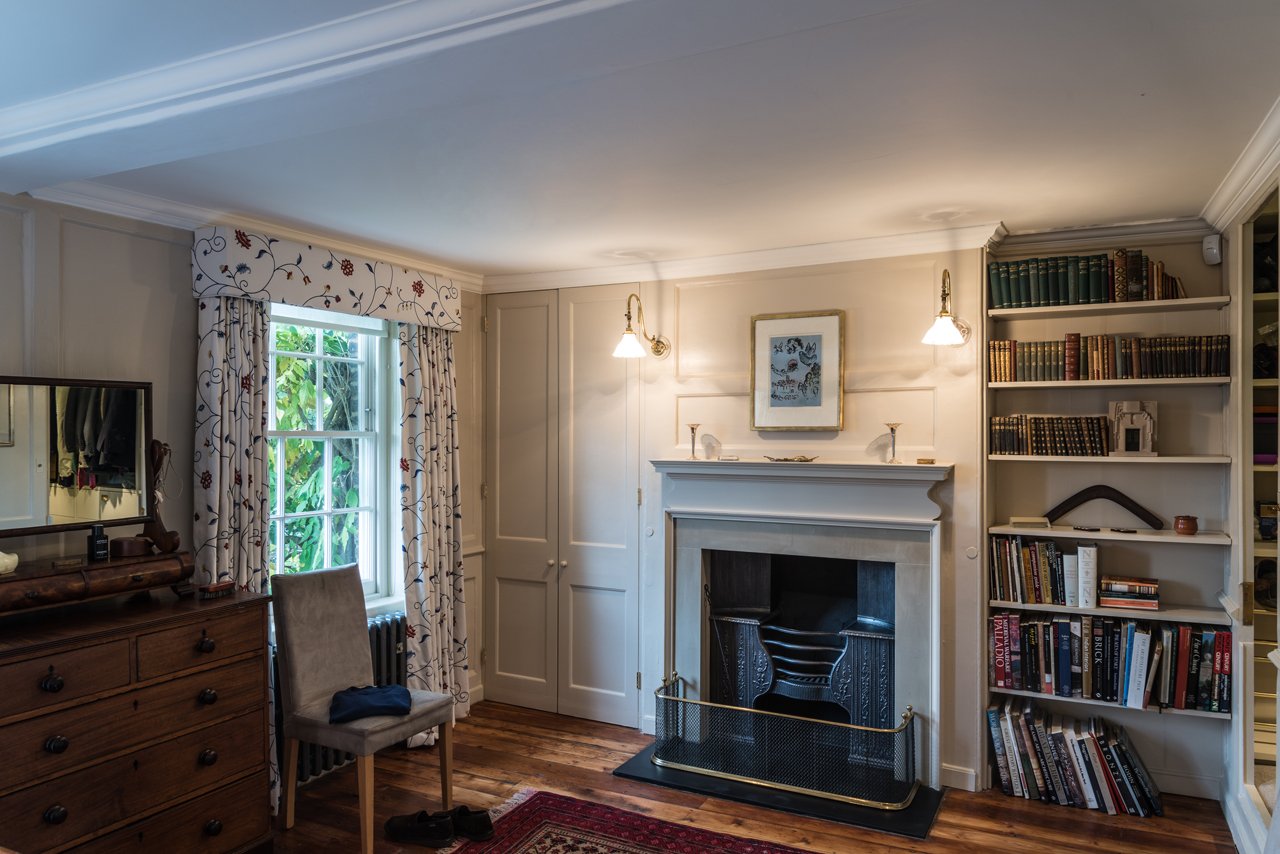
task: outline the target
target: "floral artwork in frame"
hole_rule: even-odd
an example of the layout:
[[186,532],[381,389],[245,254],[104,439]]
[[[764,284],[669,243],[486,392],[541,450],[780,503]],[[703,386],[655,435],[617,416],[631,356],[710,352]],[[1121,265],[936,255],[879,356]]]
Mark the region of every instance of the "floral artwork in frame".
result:
[[752,429],[759,431],[838,431],[843,429],[844,313],[838,309],[812,312],[756,315],[751,318]]

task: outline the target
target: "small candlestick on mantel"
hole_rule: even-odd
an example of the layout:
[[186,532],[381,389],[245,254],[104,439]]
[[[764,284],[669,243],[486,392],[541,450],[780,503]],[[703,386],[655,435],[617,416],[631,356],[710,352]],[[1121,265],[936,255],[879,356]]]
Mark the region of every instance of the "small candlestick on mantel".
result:
[[689,427],[691,435],[691,453],[688,459],[691,460],[695,460],[699,459],[696,453],[696,439],[697,431],[700,426],[700,423],[688,423],[687,426]]
[[897,457],[896,446],[896,437],[897,429],[901,426],[902,422],[885,422],[885,426],[890,430],[890,459],[887,461],[891,464],[900,464],[903,462]]

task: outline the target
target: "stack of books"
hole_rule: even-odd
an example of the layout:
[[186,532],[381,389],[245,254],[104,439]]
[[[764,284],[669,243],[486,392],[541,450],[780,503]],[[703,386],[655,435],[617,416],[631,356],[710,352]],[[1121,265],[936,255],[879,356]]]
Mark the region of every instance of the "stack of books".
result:
[[1187,294],[1180,278],[1167,273],[1162,261],[1153,261],[1140,250],[1117,249],[1112,252],[1085,256],[1050,256],[988,263],[989,306],[996,309],[1186,298]]
[[1108,417],[1104,415],[1076,416],[1015,414],[1006,416],[991,416],[989,431],[990,455],[1084,456],[1107,456],[1110,449],[1109,444],[1110,433]]
[[989,684],[992,688],[1032,692],[1068,698],[1090,699],[1140,709],[1150,706],[1228,713],[1231,707],[1231,632],[1220,627],[1148,622],[1087,615],[1048,615],[1007,612],[989,616]]
[[1096,718],[1082,721],[1041,711],[1029,700],[1007,699],[1003,704],[992,704],[986,712],[1001,789],[1007,795],[1070,806],[1143,817],[1163,815],[1161,794],[1123,728]]
[[1098,605],[1104,607],[1155,610],[1159,610],[1159,581],[1155,579],[1146,579],[1102,576],[1099,582]]
[[994,339],[988,342],[988,382],[1061,381],[1224,377],[1229,375],[1230,353],[1229,336],[1225,334],[1164,336],[1083,335],[1067,332],[1062,340],[1024,341],[1009,339]]

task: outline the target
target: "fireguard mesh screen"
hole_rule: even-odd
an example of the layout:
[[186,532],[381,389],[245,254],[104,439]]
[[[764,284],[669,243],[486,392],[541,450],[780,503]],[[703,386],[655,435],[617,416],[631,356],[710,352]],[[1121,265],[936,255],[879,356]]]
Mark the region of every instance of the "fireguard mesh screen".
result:
[[675,675],[656,691],[655,764],[885,809],[900,809],[909,805],[918,785],[913,715],[909,707],[898,727],[891,729],[865,727],[684,699],[683,681]]

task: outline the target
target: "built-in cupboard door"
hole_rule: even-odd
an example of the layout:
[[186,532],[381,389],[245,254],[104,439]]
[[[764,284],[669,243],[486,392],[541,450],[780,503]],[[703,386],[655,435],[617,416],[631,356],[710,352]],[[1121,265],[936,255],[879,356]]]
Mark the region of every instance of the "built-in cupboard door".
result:
[[619,337],[629,288],[623,285],[561,290],[559,298],[560,479],[559,524],[559,712],[627,726],[638,724],[638,631],[637,627],[639,411],[639,361],[610,357]]
[[557,537],[558,479],[557,306],[555,291],[494,295],[486,299],[487,490],[486,549],[485,696],[491,700],[550,711],[557,710],[557,621],[559,564]]

